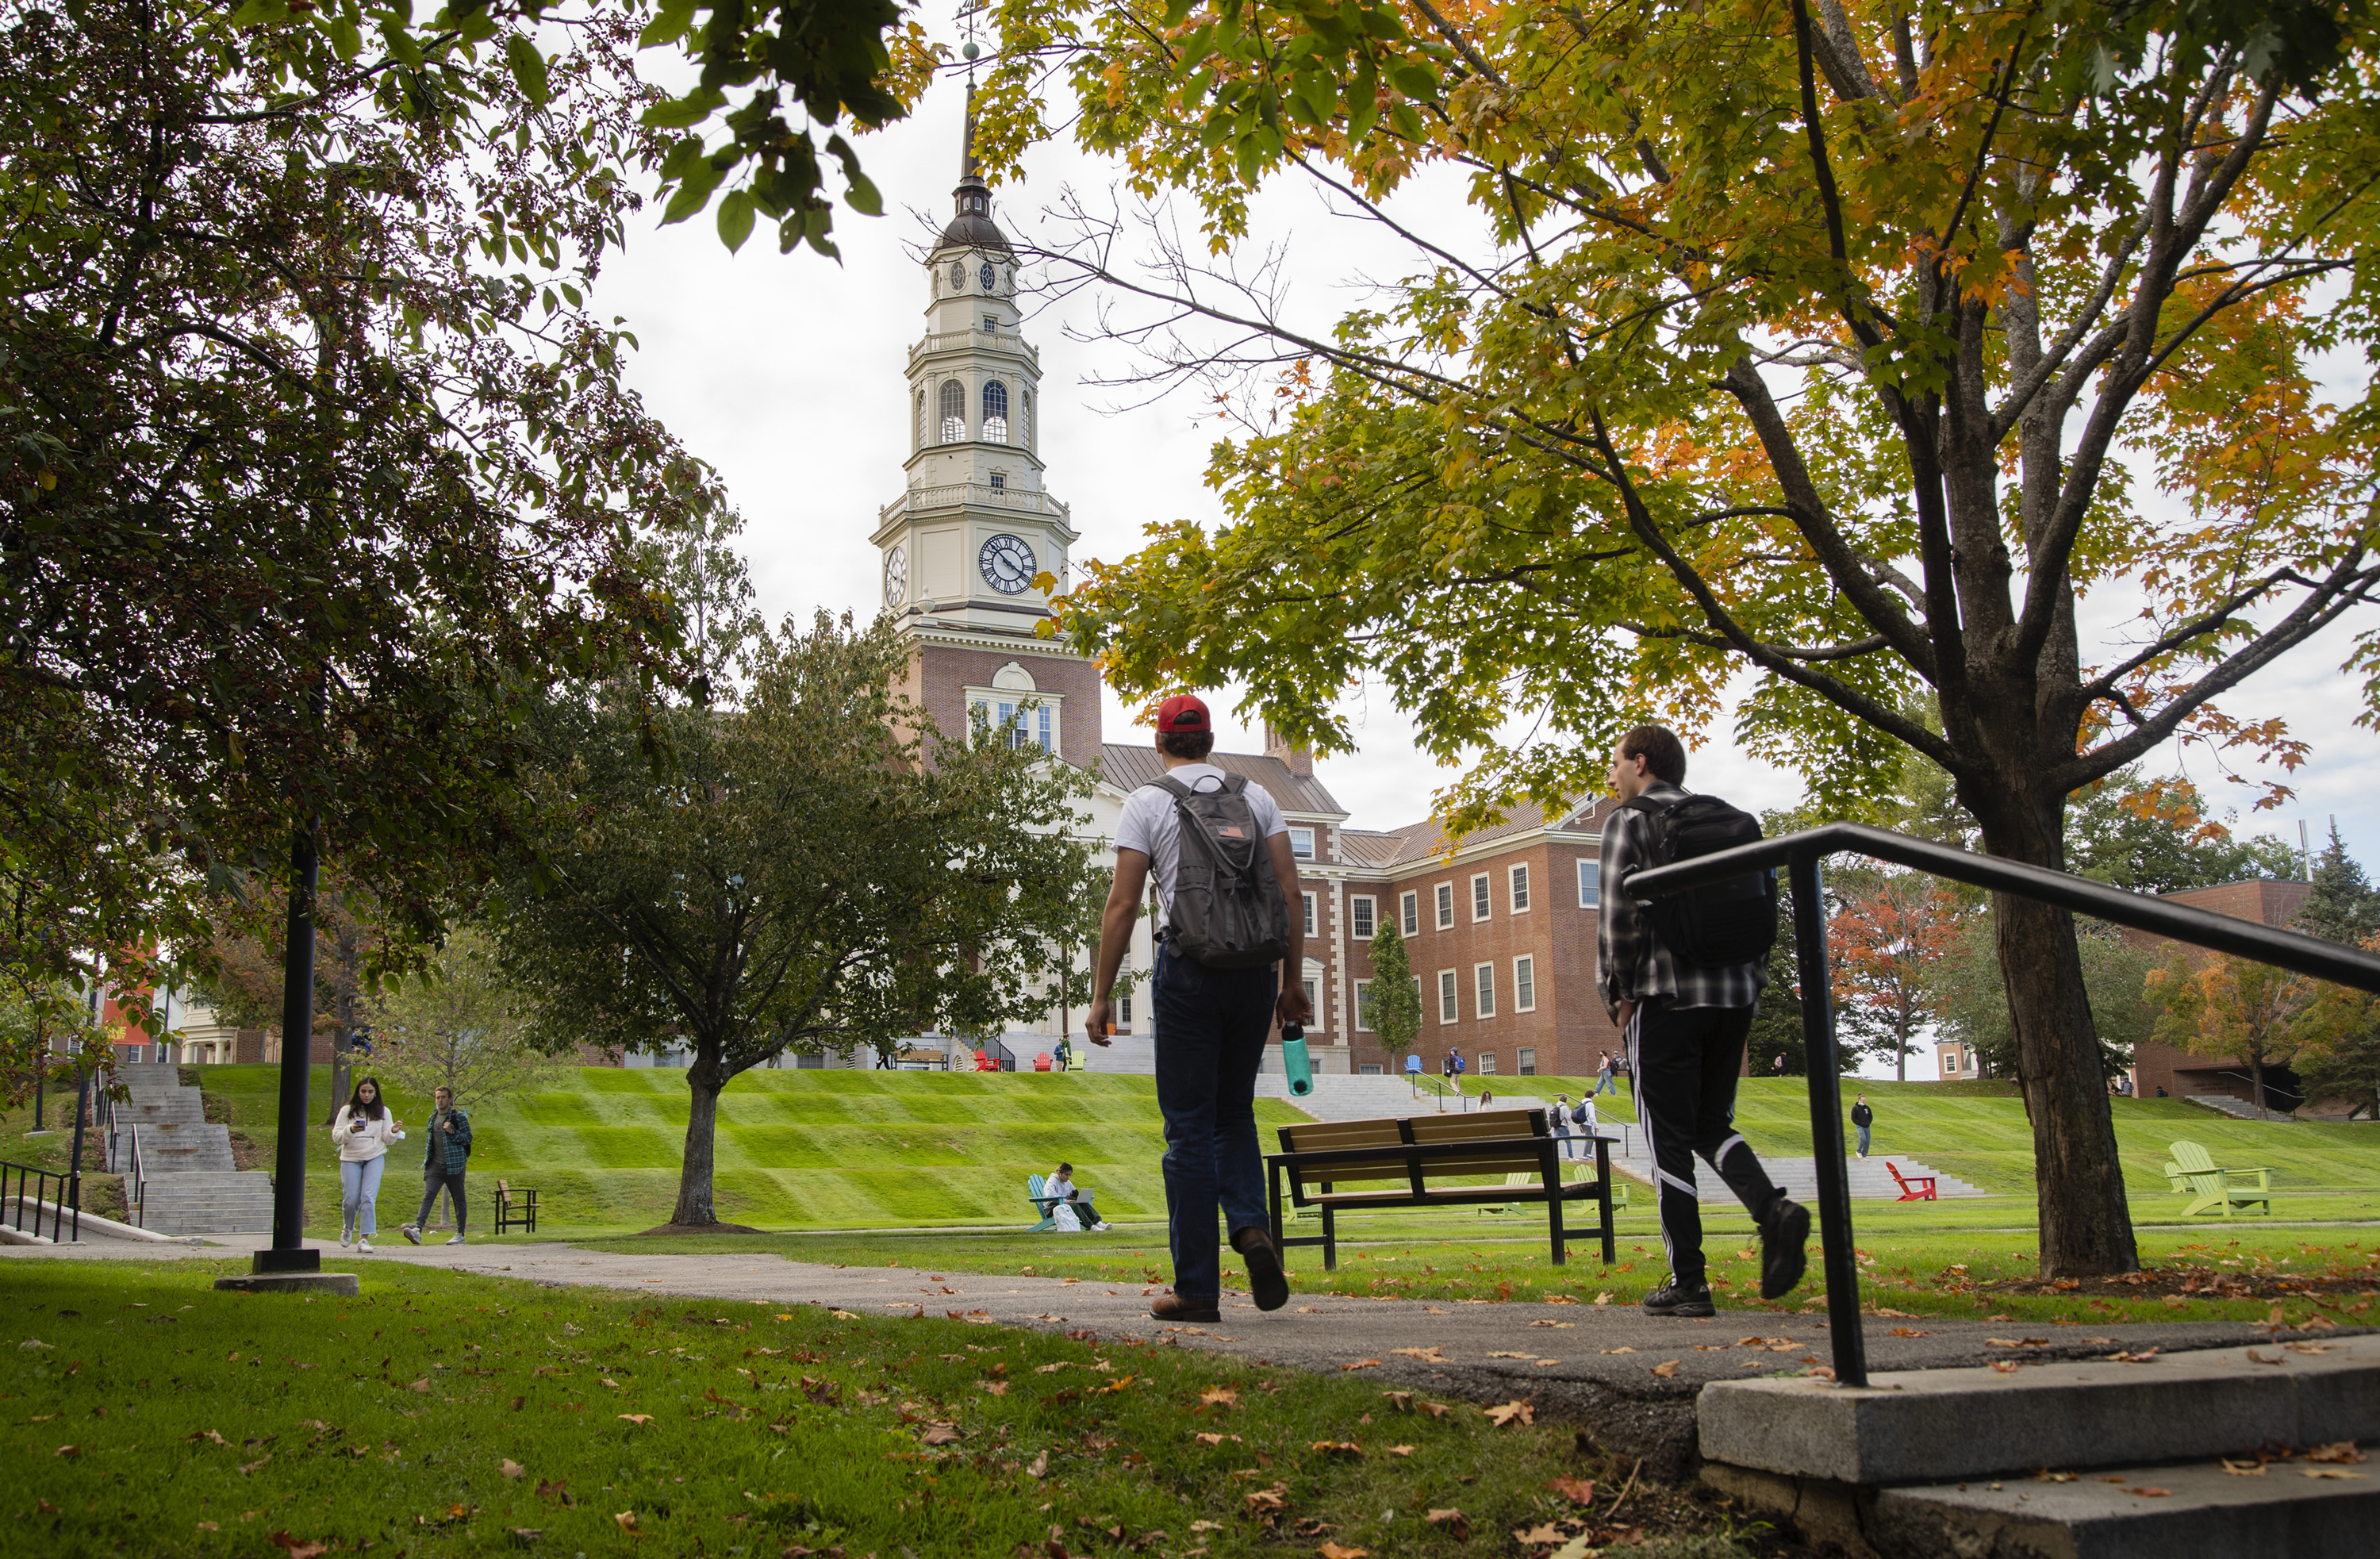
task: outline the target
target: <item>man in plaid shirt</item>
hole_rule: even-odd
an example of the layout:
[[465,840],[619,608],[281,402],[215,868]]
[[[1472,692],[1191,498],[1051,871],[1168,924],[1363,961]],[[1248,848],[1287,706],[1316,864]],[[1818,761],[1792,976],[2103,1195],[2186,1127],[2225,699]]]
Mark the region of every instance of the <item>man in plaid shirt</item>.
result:
[[1645,1135],[1655,1160],[1659,1218],[1670,1269],[1670,1281],[1644,1301],[1648,1314],[1706,1318],[1716,1313],[1706,1279],[1694,1157],[1704,1157],[1753,1214],[1763,1239],[1761,1296],[1773,1299],[1791,1290],[1803,1273],[1809,1214],[1773,1183],[1732,1123],[1736,1089],[1752,1017],[1767,977],[1760,963],[1699,967],[1673,956],[1623,885],[1627,873],[1654,864],[1652,809],[1685,800],[1683,742],[1668,727],[1643,725],[1623,736],[1615,749],[1609,778],[1612,794],[1626,804],[1608,815],[1602,828],[1597,980],[1608,1011],[1622,1030]]
[[420,1231],[430,1217],[443,1190],[450,1195],[455,1216],[455,1234],[444,1243],[452,1246],[466,1242],[466,1169],[473,1136],[468,1114],[455,1106],[453,1090],[441,1086],[433,1091],[434,1110],[427,1128],[424,1169],[425,1193],[416,1220],[400,1227],[407,1240],[420,1245]]

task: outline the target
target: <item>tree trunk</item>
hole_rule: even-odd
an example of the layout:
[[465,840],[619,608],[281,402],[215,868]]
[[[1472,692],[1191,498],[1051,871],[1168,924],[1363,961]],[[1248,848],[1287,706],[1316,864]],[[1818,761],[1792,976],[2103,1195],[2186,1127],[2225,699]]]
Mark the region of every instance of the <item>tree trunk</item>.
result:
[[715,1132],[718,1098],[725,1081],[715,1045],[700,1044],[687,1073],[691,1106],[686,1137],[680,1192],[670,1222],[682,1225],[705,1225],[718,1223],[714,1202]]
[[[2016,1041],[2017,1069],[2035,1146],[2040,1273],[2046,1278],[2112,1275],[2138,1270],[2138,1260],[2096,1039],[2070,913],[2024,897],[1995,893],[1992,901],[1999,959]],[[1985,823],[1985,846],[1992,855],[2062,870],[2062,798],[2026,812],[2010,827],[2007,813]]]

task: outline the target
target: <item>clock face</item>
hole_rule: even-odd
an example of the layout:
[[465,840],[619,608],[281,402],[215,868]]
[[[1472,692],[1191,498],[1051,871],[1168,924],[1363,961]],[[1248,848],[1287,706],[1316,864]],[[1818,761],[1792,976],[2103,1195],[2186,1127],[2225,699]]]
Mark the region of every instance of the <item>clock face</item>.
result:
[[906,600],[906,566],[905,545],[897,543],[885,555],[883,586],[885,605],[897,607]]
[[995,591],[1007,595],[1019,594],[1027,589],[1038,569],[1034,552],[1026,541],[1014,535],[1003,533],[990,537],[979,551],[978,564],[981,576]]

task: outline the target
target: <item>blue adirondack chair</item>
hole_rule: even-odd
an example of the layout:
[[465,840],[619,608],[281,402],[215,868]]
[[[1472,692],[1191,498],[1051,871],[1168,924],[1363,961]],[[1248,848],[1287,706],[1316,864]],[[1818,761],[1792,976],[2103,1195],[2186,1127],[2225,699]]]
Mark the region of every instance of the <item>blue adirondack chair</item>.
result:
[[1038,1173],[1027,1176],[1027,1195],[1039,1215],[1039,1221],[1026,1232],[1049,1232],[1056,1229],[1053,1212],[1054,1206],[1063,1198],[1045,1196],[1046,1177]]

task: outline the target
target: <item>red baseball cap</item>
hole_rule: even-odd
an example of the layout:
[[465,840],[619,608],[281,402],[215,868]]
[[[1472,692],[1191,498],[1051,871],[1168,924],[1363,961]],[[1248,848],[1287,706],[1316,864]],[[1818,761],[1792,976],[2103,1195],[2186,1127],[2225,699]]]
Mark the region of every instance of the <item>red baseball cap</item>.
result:
[[1184,693],[1170,697],[1160,705],[1155,728],[1161,733],[1183,732],[1203,732],[1212,730],[1208,708],[1197,695]]

